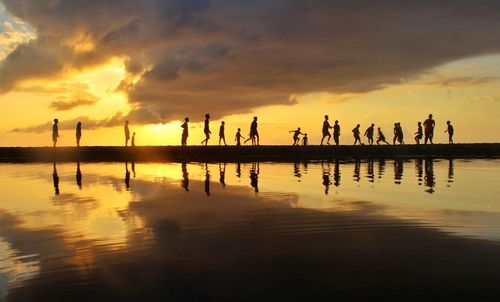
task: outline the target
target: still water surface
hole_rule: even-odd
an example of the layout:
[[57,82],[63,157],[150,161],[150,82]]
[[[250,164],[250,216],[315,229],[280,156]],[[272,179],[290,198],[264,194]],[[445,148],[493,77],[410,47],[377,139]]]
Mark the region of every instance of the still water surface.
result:
[[500,160],[415,160],[339,161],[302,163],[70,163],[48,164],[0,164],[0,300],[14,301],[139,300],[227,301],[244,300],[321,300],[334,298],[395,299],[461,298],[488,299],[498,296],[497,281],[500,276]]

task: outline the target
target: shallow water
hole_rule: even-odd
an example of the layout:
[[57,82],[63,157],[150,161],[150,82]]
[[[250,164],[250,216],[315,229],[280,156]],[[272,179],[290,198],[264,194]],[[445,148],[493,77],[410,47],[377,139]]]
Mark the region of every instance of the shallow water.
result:
[[290,163],[205,164],[201,163],[73,163],[47,164],[0,164],[0,300],[129,300],[320,300],[335,298],[433,299],[457,297],[475,299],[490,299],[500,294],[496,282],[500,274],[500,203],[499,194],[500,160],[440,160],[419,159],[414,160]]

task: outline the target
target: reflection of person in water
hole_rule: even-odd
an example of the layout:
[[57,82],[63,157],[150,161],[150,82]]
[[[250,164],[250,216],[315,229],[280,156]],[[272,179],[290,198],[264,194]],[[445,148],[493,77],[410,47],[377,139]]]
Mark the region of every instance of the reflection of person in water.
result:
[[322,172],[322,184],[323,184],[325,188],[324,193],[325,191],[325,195],[328,195],[329,191],[329,187],[331,183],[330,178],[330,166],[329,162],[326,163],[326,167],[325,169],[325,164],[322,160],[321,164]]
[[294,162],[294,176],[297,177],[299,182],[300,182],[300,179],[302,175],[300,169],[300,163],[298,162]]
[[236,176],[239,178],[241,178],[241,163],[239,162],[237,162],[236,167]]
[[334,184],[336,187],[340,186],[341,175],[339,165],[339,160],[337,159],[335,160],[334,173]]
[[128,162],[126,162],[125,165],[126,170],[125,174],[125,178],[124,182],[125,180],[126,190],[128,191],[130,187],[130,172],[128,168]]
[[424,174],[425,172],[424,178],[426,187],[428,188],[426,192],[431,194],[435,192],[434,188],[435,186],[435,181],[433,167],[433,159],[428,157],[425,161]]
[[394,176],[395,184],[401,184],[402,179],[403,175],[404,163],[402,159],[397,159],[395,160],[394,161]]
[[422,186],[423,174],[423,160],[420,158],[415,160],[415,165],[418,182],[419,187],[421,184]]
[[189,174],[187,170],[187,166],[186,162],[183,162],[181,166],[182,168],[182,180],[181,185],[183,189],[187,192],[189,192]]
[[205,164],[205,192],[207,196],[210,196],[210,172],[208,168],[208,164],[206,162]]
[[59,187],[59,179],[56,166],[56,165],[55,161],[53,164],[53,182],[55,193],[55,195],[59,195],[60,194]]
[[381,179],[384,174],[385,168],[385,159],[379,159],[378,166],[378,178]]
[[222,185],[222,186],[224,189],[226,185],[225,182],[225,177],[226,163],[221,164],[220,162],[219,165],[220,178],[219,180]]
[[80,162],[77,162],[76,178],[76,182],[79,189],[81,190],[82,188],[82,175],[80,167]]
[[354,166],[354,170],[353,179],[357,182],[359,182],[361,178],[360,175],[360,171],[361,163],[360,159],[356,159],[355,162]]
[[453,183],[454,179],[453,181],[454,175],[454,166],[453,159],[451,158],[449,159],[448,176],[448,183]]
[[131,161],[131,168],[133,175],[134,178],[136,178],[135,164],[134,160],[132,163]]
[[252,167],[250,170],[250,175],[251,185],[254,189],[256,194],[257,193],[259,192],[258,185],[258,178],[260,171],[259,164],[258,162],[256,163],[252,163]]
[[375,178],[374,173],[374,160],[372,159],[368,159],[367,164],[367,177],[369,181],[369,182],[373,183]]

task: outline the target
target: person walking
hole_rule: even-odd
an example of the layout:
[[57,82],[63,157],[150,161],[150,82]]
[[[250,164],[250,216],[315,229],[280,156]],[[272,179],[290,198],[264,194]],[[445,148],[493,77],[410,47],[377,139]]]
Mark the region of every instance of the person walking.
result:
[[374,139],[373,140],[374,132],[374,124],[372,123],[366,130],[364,134],[368,139],[368,143],[369,145],[373,145]]
[[418,127],[417,132],[413,133],[415,134],[415,140],[417,145],[421,144],[420,143],[420,141],[423,137],[422,123],[420,122],[419,121],[417,125]]
[[327,115],[324,116],[325,119],[323,123],[322,132],[322,139],[320,145],[323,145],[323,142],[326,137],[328,137],[326,144],[330,145],[329,140],[330,142],[331,135],[329,131],[329,129],[333,128],[329,123],[329,116]]
[[80,122],[78,122],[76,126],[76,139],[77,147],[80,147],[80,142],[82,134],[82,123]]
[[181,143],[182,146],[186,146],[187,144],[187,139],[189,135],[189,128],[188,124],[189,122],[189,118],[187,117],[185,117],[184,122],[181,126],[183,130],[182,132]]
[[58,120],[57,118],[53,120],[54,122],[52,130],[52,135],[53,147],[56,147],[57,142],[59,137],[58,124]]
[[450,121],[445,122],[447,123],[447,130],[444,131],[447,132],[448,132],[449,140],[449,144],[453,144],[454,127],[452,126]]
[[202,146],[204,143],[205,147],[208,143],[209,138],[210,139],[211,130],[210,132],[209,125],[210,115],[207,113],[205,116],[204,129],[205,139],[201,142]]
[[221,145],[221,141],[224,142],[224,145],[227,146],[225,138],[225,123],[226,122],[222,121],[219,129],[219,145]]
[[354,140],[354,145],[356,145],[358,141],[361,146],[362,142],[361,144],[360,133],[360,124],[356,124],[358,125],[352,130],[355,141]]

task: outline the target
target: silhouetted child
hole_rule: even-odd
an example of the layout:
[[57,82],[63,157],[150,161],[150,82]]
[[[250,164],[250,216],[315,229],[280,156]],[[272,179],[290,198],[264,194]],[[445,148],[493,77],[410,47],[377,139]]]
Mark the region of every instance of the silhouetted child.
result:
[[257,121],[257,117],[254,117],[252,122],[250,128],[249,138],[248,139],[244,141],[244,143],[248,142],[250,140],[252,141],[252,145],[259,145],[259,136],[257,128],[258,126]]
[[76,140],[78,148],[80,146],[80,142],[82,134],[82,123],[80,122],[78,122],[76,128]]
[[394,123],[393,133],[394,135],[393,139],[393,143],[395,146],[397,139],[398,141],[398,123]]
[[131,146],[134,147],[135,145],[135,140],[136,134],[134,131],[131,139]]
[[127,120],[126,119],[124,127],[125,139],[125,146],[128,146],[128,142],[130,139],[130,138],[129,121]]
[[397,140],[400,144],[404,144],[404,134],[400,123],[398,121],[397,126],[396,132],[397,136]]
[[58,118],[54,119],[54,123],[52,131],[52,135],[53,147],[56,147],[57,142],[59,137],[58,126]]
[[303,139],[302,139],[304,147],[305,146],[309,145],[308,144],[308,138],[307,133],[304,133]]
[[453,140],[454,130],[453,126],[452,126],[450,121],[445,122],[447,123],[447,130],[444,131],[447,132],[448,132],[449,138],[449,144],[453,144],[454,143]]
[[328,146],[330,143],[329,143],[331,136],[329,129],[333,128],[334,127],[330,126],[329,121],[328,122],[329,116],[327,115],[324,116],[325,119],[323,123],[322,132],[322,137],[321,144],[319,145],[323,145],[323,142],[326,137],[328,137],[327,142]]
[[210,115],[207,113],[205,116],[204,129],[204,133],[206,138],[201,142],[202,145],[205,144],[205,147],[208,143],[209,138],[210,139],[211,130],[210,132],[209,125]]
[[241,139],[245,139],[241,134],[241,128],[238,128],[237,132],[235,136],[236,146],[241,146]]
[[336,120],[333,127],[333,131],[334,141],[336,145],[339,145],[340,130],[340,126],[338,120]]
[[364,134],[368,139],[368,141],[369,145],[373,145],[374,128],[374,124],[372,123],[370,127],[367,128]]
[[184,123],[180,126],[183,128],[181,140],[181,144],[182,146],[186,146],[187,144],[187,139],[189,135],[188,127],[189,119],[190,118],[186,117]]
[[435,122],[433,119],[433,115],[431,114],[430,113],[428,119],[425,120],[423,124],[424,128],[424,136],[425,134],[424,144],[427,144],[428,139],[432,145],[433,143],[433,136],[435,124]]
[[355,141],[354,140],[354,145],[356,145],[358,141],[361,146],[362,142],[361,144],[360,133],[360,124],[356,124],[358,125],[352,130]]
[[223,141],[225,146],[227,146],[225,139],[225,123],[226,122],[222,121],[219,129],[219,145],[221,145],[221,141]]
[[302,132],[301,134],[301,128],[299,127],[298,126],[297,130],[292,130],[288,132],[290,133],[294,133],[293,138],[293,146],[298,145],[300,141],[300,140],[299,136],[303,134]]
[[423,137],[422,124],[421,122],[418,122],[418,129],[416,133],[415,131],[415,140],[417,145],[421,144],[420,143],[420,141]]
[[385,136],[381,130],[380,126],[379,128],[378,126],[378,137],[376,142],[379,146],[381,141],[382,142],[383,142],[387,144],[388,145],[390,145],[386,140]]

